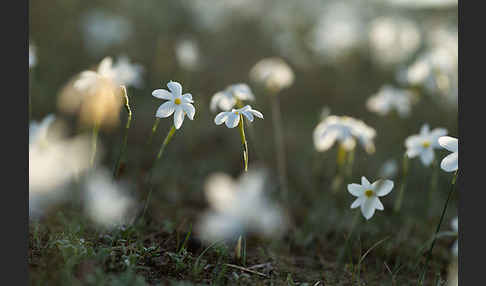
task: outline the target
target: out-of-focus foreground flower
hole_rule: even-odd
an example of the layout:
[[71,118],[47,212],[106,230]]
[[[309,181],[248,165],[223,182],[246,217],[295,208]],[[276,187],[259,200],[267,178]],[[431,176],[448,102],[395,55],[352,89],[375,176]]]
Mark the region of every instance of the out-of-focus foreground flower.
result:
[[35,66],[37,62],[36,48],[33,44],[29,44],[29,69]]
[[76,179],[88,169],[90,153],[89,137],[80,135],[73,138],[66,138],[62,127],[53,124],[55,117],[52,115],[47,115],[41,123],[31,122],[29,129],[29,212],[31,216],[36,216],[42,213],[44,209],[61,198],[63,192],[63,187],[74,179]]
[[256,63],[254,67],[250,71],[250,76],[251,80],[260,84],[272,93],[277,93],[283,89],[290,87],[294,81],[294,74],[292,70],[288,64],[284,60],[280,58],[265,58]]
[[376,135],[376,130],[367,125],[363,121],[347,116],[338,116],[332,115],[327,117],[318,124],[314,130],[313,136],[315,148],[319,151],[325,151],[332,147],[336,140],[340,142],[341,146],[346,150],[349,151],[355,148],[356,140],[360,142],[364,149],[369,153],[374,153],[375,147],[373,140]]
[[251,170],[245,173],[237,180],[232,179],[230,176],[223,173],[215,173],[208,178],[205,185],[205,193],[211,207],[211,209],[204,214],[197,227],[197,231],[203,240],[208,242],[212,242],[224,239],[234,238],[245,233],[254,233],[266,236],[274,236],[279,234],[283,231],[286,224],[284,218],[283,213],[279,206],[269,201],[264,192],[265,179],[266,177],[265,172],[261,170]]
[[232,109],[238,102],[247,101],[254,101],[255,97],[250,88],[247,84],[241,83],[237,83],[239,84],[234,84],[227,87],[222,91],[215,93],[212,97],[210,103],[210,111],[215,112],[218,108],[224,111],[228,111]]
[[384,207],[379,198],[386,195],[392,191],[394,185],[393,181],[389,180],[378,180],[371,184],[364,176],[361,179],[361,185],[353,183],[348,185],[348,189],[349,193],[358,198],[351,204],[351,208],[361,207],[361,211],[364,217],[368,220],[374,215],[375,209],[380,210],[384,210]]
[[448,136],[443,136],[438,139],[438,144],[452,153],[447,156],[441,161],[441,165],[440,165],[443,170],[447,172],[452,172],[458,170],[458,140],[459,139]]
[[172,81],[170,81],[167,85],[170,91],[170,92],[164,89],[157,89],[152,92],[152,95],[160,99],[168,100],[157,109],[155,117],[164,118],[168,117],[174,113],[174,125],[176,129],[180,128],[184,120],[184,117],[187,115],[190,120],[193,120],[195,113],[195,109],[192,103],[194,102],[190,93],[182,94],[182,87],[180,83]]
[[431,131],[428,124],[424,124],[421,128],[420,133],[416,135],[412,135],[407,138],[405,142],[405,145],[407,149],[406,153],[409,158],[413,158],[419,156],[422,162],[425,166],[429,166],[431,164],[435,157],[434,149],[440,148],[438,138],[447,134],[447,130],[443,128],[436,128]]

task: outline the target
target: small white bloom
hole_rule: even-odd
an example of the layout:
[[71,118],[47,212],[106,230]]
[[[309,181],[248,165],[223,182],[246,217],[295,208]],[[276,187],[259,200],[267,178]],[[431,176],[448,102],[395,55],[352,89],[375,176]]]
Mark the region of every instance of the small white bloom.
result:
[[176,129],[180,128],[183,122],[186,115],[191,120],[193,120],[195,113],[195,109],[192,104],[194,102],[190,93],[182,94],[182,87],[180,83],[171,81],[166,85],[170,91],[163,89],[157,89],[152,92],[152,95],[160,99],[169,100],[163,104],[157,109],[155,117],[164,118],[168,117],[174,113],[174,125]]
[[29,45],[29,69],[35,66],[37,62],[36,47],[34,45],[30,44]]
[[240,114],[245,116],[251,123],[255,116],[259,118],[263,119],[263,114],[259,111],[252,109],[251,105],[247,105],[242,108],[238,109],[233,109],[227,112],[222,112],[216,115],[214,121],[216,125],[220,125],[224,122],[228,128],[232,128],[236,127],[239,123],[240,119]]
[[139,87],[142,85],[142,81],[141,74],[143,73],[144,69],[140,64],[130,63],[130,59],[125,56],[121,56],[113,66],[115,81],[120,85]]
[[176,58],[180,66],[185,69],[189,71],[194,71],[200,68],[201,65],[200,60],[200,54],[197,42],[191,39],[184,39],[177,42],[175,49],[176,54]]
[[355,148],[356,140],[359,141],[368,153],[373,153],[375,149],[373,140],[376,135],[376,131],[372,128],[361,121],[347,116],[338,116],[332,115],[327,117],[318,124],[314,130],[313,136],[315,148],[319,151],[325,151],[332,147],[336,140],[340,142],[342,147],[349,151]]
[[[458,235],[458,217],[455,217],[451,222],[451,226],[457,237]],[[458,256],[458,240],[456,240],[453,245],[452,250],[453,254],[456,256]]]
[[114,85],[115,72],[112,66],[112,61],[113,61],[111,57],[106,57],[99,63],[97,71],[88,70],[81,72],[80,76],[74,83],[74,87],[79,90],[89,93],[94,93],[103,85]]
[[259,83],[269,90],[277,92],[292,85],[294,81],[294,74],[292,70],[288,64],[284,60],[280,58],[265,58],[256,63],[254,67],[250,71],[250,78],[254,81]]
[[276,205],[270,202],[264,194],[265,178],[265,173],[261,170],[253,170],[243,174],[237,181],[223,173],[217,173],[210,176],[205,185],[205,193],[211,207],[211,210],[204,214],[198,226],[198,232],[204,241],[213,241],[224,239],[233,238],[247,232],[252,232],[268,236],[278,235],[284,226],[284,221],[281,209]]
[[447,156],[441,161],[441,165],[440,165],[443,170],[447,172],[452,172],[457,170],[458,168],[458,140],[459,139],[448,136],[443,136],[438,139],[438,144],[452,153]]
[[366,106],[370,111],[375,112],[382,116],[387,115],[390,111],[395,110],[397,111],[400,117],[409,117],[413,96],[413,95],[410,91],[401,89],[395,88],[389,85],[384,85],[377,93],[368,99]]
[[379,172],[380,176],[380,177],[391,178],[395,176],[397,174],[398,170],[398,165],[396,160],[394,159],[389,159],[383,164]]
[[438,140],[438,138],[447,134],[447,130],[443,128],[438,128],[430,130],[428,124],[425,124],[421,127],[420,134],[414,135],[409,136],[405,141],[405,145],[407,149],[406,153],[409,158],[413,158],[417,156],[420,156],[421,161],[425,166],[429,166],[433,161],[435,156],[434,149],[438,149],[440,146]]
[[393,181],[389,180],[378,180],[371,184],[363,175],[361,179],[361,184],[348,184],[348,189],[349,193],[358,198],[351,204],[351,208],[361,207],[361,211],[364,217],[368,220],[374,215],[375,209],[380,210],[384,210],[384,207],[379,198],[386,195],[391,192],[394,186]]
[[237,83],[239,84],[234,84],[227,87],[222,91],[218,92],[211,97],[210,106],[210,111],[215,112],[218,108],[224,111],[228,111],[232,109],[236,105],[237,101],[254,101],[255,99],[254,95],[248,85],[243,83]]

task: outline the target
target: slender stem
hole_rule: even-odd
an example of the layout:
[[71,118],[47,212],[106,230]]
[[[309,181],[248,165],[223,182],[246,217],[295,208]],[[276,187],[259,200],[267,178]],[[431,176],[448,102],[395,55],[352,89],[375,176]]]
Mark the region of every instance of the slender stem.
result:
[[272,113],[274,134],[274,139],[276,146],[277,164],[280,184],[282,189],[282,194],[286,201],[288,197],[288,188],[286,164],[285,152],[284,139],[282,127],[282,121],[281,116],[280,105],[279,100],[277,94],[270,94],[271,102]]
[[346,178],[350,178],[352,176],[352,172],[354,163],[354,149],[350,150],[347,155],[346,166]]
[[147,142],[147,145],[150,145],[152,141],[152,139],[154,135],[155,134],[159,124],[160,120],[160,118],[156,117],[156,118],[153,125],[152,130],[152,131]]
[[339,265],[342,265],[343,260],[345,255],[348,250],[349,246],[349,242],[352,235],[359,221],[360,213],[360,212],[361,211],[357,210],[353,219],[351,227],[351,230],[348,236],[347,237],[344,245],[340,252],[337,260]]
[[429,249],[422,274],[419,281],[419,285],[423,285],[428,266],[428,264],[432,255],[432,251],[434,247],[441,226],[444,219],[447,207],[451,196],[455,189],[455,186],[457,174],[457,170],[454,174],[451,184],[451,187],[444,205],[439,222],[437,226],[435,234],[432,242]]
[[336,173],[331,187],[332,191],[332,193],[337,193],[341,186],[344,178],[343,178],[345,174],[345,165],[348,152],[342,145],[339,145],[339,148],[337,153],[336,164],[337,164]]
[[408,176],[409,162],[408,157],[405,153],[403,158],[402,165],[402,180],[398,196],[396,200],[395,199],[394,211],[396,212],[400,211],[407,182]]
[[97,149],[97,141],[99,130],[99,123],[97,122],[95,122],[93,127],[92,134],[92,151],[90,161],[90,167],[93,167],[96,153]]
[[429,194],[429,201],[432,202],[433,200],[433,194],[436,193],[438,184],[438,178],[439,164],[437,158],[435,158],[433,162],[433,164],[432,169],[433,167],[432,174],[430,183]]
[[125,103],[125,107],[128,113],[127,120],[125,128],[125,132],[120,151],[120,153],[115,164],[114,173],[113,175],[115,179],[116,178],[118,174],[120,161],[126,149],[127,143],[128,133],[130,126],[132,118],[132,112],[129,104],[129,100],[125,86],[121,86],[123,97],[124,95]]
[[244,118],[240,113],[240,120],[238,126],[240,134],[243,151],[244,167],[244,171],[247,172],[248,166],[248,148],[245,134],[244,129]]
[[148,195],[145,204],[142,216],[141,218],[143,219],[145,215],[153,190],[153,185],[151,181],[152,179],[154,169],[157,162],[161,157],[167,145],[168,145],[172,138],[176,130],[174,124],[166,136],[162,144],[158,154],[152,165],[151,169],[149,171],[148,178],[147,180],[150,185],[150,187]]

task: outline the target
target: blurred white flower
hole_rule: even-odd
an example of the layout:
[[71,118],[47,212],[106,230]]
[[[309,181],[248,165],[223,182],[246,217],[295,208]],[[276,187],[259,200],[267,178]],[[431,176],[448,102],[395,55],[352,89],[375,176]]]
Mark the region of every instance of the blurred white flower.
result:
[[74,179],[78,178],[82,174],[89,168],[90,149],[89,136],[79,135],[73,138],[66,138],[63,130],[59,124],[55,125],[53,123],[55,119],[54,115],[48,115],[43,119],[41,123],[31,122],[29,129],[29,216],[34,217],[42,214],[43,210],[60,199],[63,194],[63,187]]
[[443,170],[447,172],[452,172],[457,170],[458,168],[458,140],[459,139],[448,136],[443,136],[438,138],[438,144],[452,153],[447,156],[441,161],[441,165],[440,165]]
[[400,117],[407,117],[409,116],[413,99],[413,95],[409,90],[395,88],[389,85],[383,85],[377,93],[369,98],[366,103],[366,107],[371,111],[376,113],[382,116],[386,115],[393,110],[396,110]]
[[175,48],[176,58],[180,66],[184,69],[191,71],[195,71],[199,69],[201,65],[200,58],[200,54],[197,42],[191,39],[184,39],[177,42]]
[[436,128],[431,131],[428,124],[424,124],[421,129],[419,134],[409,136],[405,141],[405,145],[407,149],[406,153],[409,158],[413,158],[419,156],[422,162],[425,166],[429,166],[433,161],[435,156],[434,149],[440,148],[438,138],[447,134],[447,130],[443,128]]
[[88,216],[94,221],[104,227],[110,228],[118,226],[129,222],[130,218],[130,211],[134,205],[133,200],[127,195],[127,191],[125,187],[119,183],[114,182],[108,171],[104,170],[96,170],[88,177],[85,183],[84,197],[85,203],[85,210]]
[[274,93],[278,92],[283,89],[290,87],[294,81],[294,74],[291,68],[282,58],[266,58],[261,60],[256,63],[250,71],[250,78],[251,80],[260,84],[270,91]]
[[186,115],[191,120],[193,120],[195,113],[195,109],[192,103],[194,102],[190,93],[182,94],[182,87],[180,83],[172,81],[170,81],[167,85],[170,91],[163,89],[157,89],[152,92],[152,95],[160,99],[169,100],[163,104],[157,109],[155,117],[164,118],[168,117],[174,113],[174,125],[176,129],[180,128],[183,122]]
[[369,32],[369,38],[373,59],[384,65],[399,63],[406,60],[420,47],[421,41],[421,35],[417,26],[414,22],[408,19],[400,17],[390,17],[379,17],[372,21]]
[[343,148],[349,151],[355,148],[356,140],[360,142],[365,150],[369,153],[374,153],[375,149],[373,140],[376,135],[376,130],[367,125],[363,121],[347,116],[338,116],[332,115],[327,117],[318,124],[314,130],[313,135],[314,145],[317,151],[325,151],[332,147],[336,140],[338,140]]
[[82,16],[81,23],[83,42],[89,52],[95,55],[100,55],[107,49],[112,46],[120,44],[126,41],[131,35],[133,31],[133,26],[125,17],[107,12],[102,10],[93,10],[95,11],[90,11]]
[[29,69],[35,66],[37,62],[36,48],[33,44],[29,44]]
[[215,112],[218,108],[224,111],[230,110],[235,106],[238,101],[254,101],[255,97],[252,92],[250,88],[247,84],[241,83],[237,83],[239,84],[234,84],[227,87],[222,91],[220,91],[213,95],[210,102],[210,111]]
[[458,0],[387,0],[387,4],[388,3],[392,5],[404,7],[409,8],[419,9],[430,8],[448,8],[457,6],[458,2]]
[[[455,217],[451,222],[451,226],[456,236],[458,235],[458,217]],[[458,240],[457,238],[452,247],[452,253],[456,256],[458,256]]]
[[114,80],[120,85],[139,87],[142,85],[142,80],[141,75],[145,69],[140,64],[130,63],[130,59],[125,56],[120,56],[117,60],[113,66],[114,76]]
[[205,193],[211,207],[209,211],[204,214],[198,225],[197,230],[203,240],[208,242],[224,239],[234,238],[245,233],[253,233],[260,234],[264,236],[272,236],[280,234],[285,225],[283,213],[279,207],[267,199],[264,193],[264,186],[266,175],[263,170],[252,170],[243,174],[238,180],[234,180],[229,176],[223,173],[215,173],[208,178],[205,184]]
[[228,112],[221,112],[217,114],[214,120],[215,124],[218,125],[225,123],[228,128],[234,128],[239,124],[240,120],[240,114],[244,116],[251,122],[252,122],[255,116],[259,118],[263,119],[263,114],[259,111],[252,109],[251,105],[247,105],[239,109],[233,109]]
[[74,83],[74,87],[80,91],[84,91],[88,93],[95,93],[99,86],[104,85],[108,82],[113,85],[116,83],[116,73],[113,67],[112,63],[113,61],[111,57],[104,57],[98,66],[97,71],[88,70],[81,72],[79,77]]
[[398,170],[398,164],[396,160],[394,159],[389,159],[383,164],[379,172],[379,176],[382,177],[387,178],[391,178],[395,176],[397,174]]
[[351,204],[351,208],[361,207],[361,211],[364,217],[368,220],[374,215],[375,209],[380,210],[384,210],[384,207],[379,198],[386,195],[391,192],[394,186],[393,181],[389,180],[378,180],[371,184],[363,175],[361,181],[361,185],[353,183],[347,186],[349,193],[358,198]]

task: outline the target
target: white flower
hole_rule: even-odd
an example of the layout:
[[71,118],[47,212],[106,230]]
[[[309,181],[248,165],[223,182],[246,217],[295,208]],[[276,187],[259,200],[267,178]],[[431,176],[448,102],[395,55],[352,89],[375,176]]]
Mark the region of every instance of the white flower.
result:
[[374,215],[375,209],[384,210],[384,207],[379,198],[386,195],[392,191],[394,185],[393,181],[389,180],[378,180],[371,184],[363,175],[361,181],[361,185],[357,184],[348,184],[348,191],[354,196],[358,198],[351,204],[351,208],[361,207],[361,211],[364,217],[368,220]]
[[284,60],[280,58],[265,58],[256,63],[254,67],[250,71],[250,77],[252,80],[261,84],[273,92],[277,92],[292,85],[294,81],[294,74],[292,70],[288,64]]
[[114,80],[120,85],[140,87],[142,83],[141,75],[144,70],[144,68],[139,64],[134,63],[130,63],[130,59],[125,56],[121,56],[113,66],[114,74]]
[[218,92],[212,96],[210,103],[210,111],[215,112],[219,108],[224,111],[230,110],[235,106],[238,101],[246,101],[244,100],[254,101],[255,98],[250,88],[247,84],[241,83],[237,83],[239,84],[234,84],[227,87],[222,91]]
[[198,226],[198,232],[203,240],[208,241],[214,241],[222,239],[233,238],[247,232],[252,232],[268,236],[277,235],[282,229],[284,225],[283,215],[281,209],[267,199],[264,193],[265,179],[265,173],[261,170],[251,170],[241,176],[238,180],[234,180],[229,176],[223,173],[216,173],[210,176],[205,185],[205,193],[211,207],[211,210],[204,214]]
[[376,131],[361,121],[347,116],[338,116],[332,115],[327,117],[316,126],[313,133],[314,145],[317,151],[325,151],[332,147],[332,146],[337,139],[340,142],[342,147],[349,151],[355,148],[356,140],[360,142],[368,153],[373,153],[375,149],[373,140],[376,135]]
[[85,185],[85,205],[88,216],[97,223],[105,227],[113,227],[122,224],[127,223],[129,219],[128,215],[131,207],[133,206],[133,201],[125,192],[123,185],[114,182],[106,170],[98,170],[89,176]]
[[180,83],[172,81],[170,81],[167,85],[170,91],[170,92],[165,89],[157,89],[152,92],[153,96],[158,98],[168,100],[157,109],[155,117],[164,118],[168,117],[174,113],[174,125],[176,129],[180,128],[184,120],[186,114],[190,120],[193,120],[195,113],[195,109],[192,103],[194,102],[190,93],[182,94],[182,87]]
[[447,134],[447,130],[443,128],[437,128],[431,131],[428,124],[425,124],[421,127],[420,134],[416,135],[412,135],[407,138],[405,142],[405,145],[407,149],[406,153],[409,158],[413,158],[419,155],[422,162],[425,166],[429,166],[433,161],[435,156],[434,149],[438,149],[440,146],[438,142],[438,138]]
[[366,106],[370,111],[375,112],[382,116],[387,115],[391,110],[395,109],[401,117],[407,117],[410,113],[413,96],[411,92],[407,90],[399,89],[393,87],[389,85],[384,85],[378,92],[367,100]]
[[81,72],[80,76],[74,83],[74,87],[79,90],[89,93],[93,93],[103,85],[115,85],[115,76],[116,74],[113,68],[112,63],[113,61],[111,57],[106,57],[99,63],[97,71],[93,71],[89,70]]
[[451,152],[454,152],[447,156],[441,161],[441,165],[440,165],[443,170],[447,172],[452,172],[457,170],[458,168],[458,140],[459,139],[448,136],[443,136],[438,139],[438,141],[439,145]]
[[29,44],[29,69],[35,66],[37,62],[36,49],[35,45]]
[[396,160],[394,159],[389,159],[383,164],[379,172],[380,176],[381,177],[390,178],[395,176],[398,171],[398,165]]
[[419,9],[430,8],[446,8],[450,7],[457,6],[458,2],[458,0],[389,0],[385,1],[392,5],[401,6],[409,8]]
[[41,144],[47,141],[47,135],[48,129],[52,123],[56,118],[54,114],[47,114],[49,115],[45,116],[43,120],[39,123],[35,121],[31,121],[29,127],[29,145],[34,144]]
[[217,115],[216,116],[214,120],[214,121],[216,125],[220,125],[224,122],[228,128],[232,128],[236,127],[239,123],[240,119],[240,114],[245,116],[250,122],[252,122],[255,116],[259,118],[263,119],[263,114],[259,111],[252,109],[251,105],[247,105],[242,108],[238,109],[232,109],[231,111],[227,112],[222,112]]
[[[451,222],[451,226],[453,230],[454,231],[456,236],[458,235],[458,217],[455,217]],[[453,254],[456,256],[458,256],[458,240],[456,240],[453,245],[452,250]]]
[[200,68],[200,60],[199,49],[196,42],[191,39],[184,39],[177,42],[175,49],[176,54],[176,58],[180,66],[185,69],[190,71],[194,71]]

